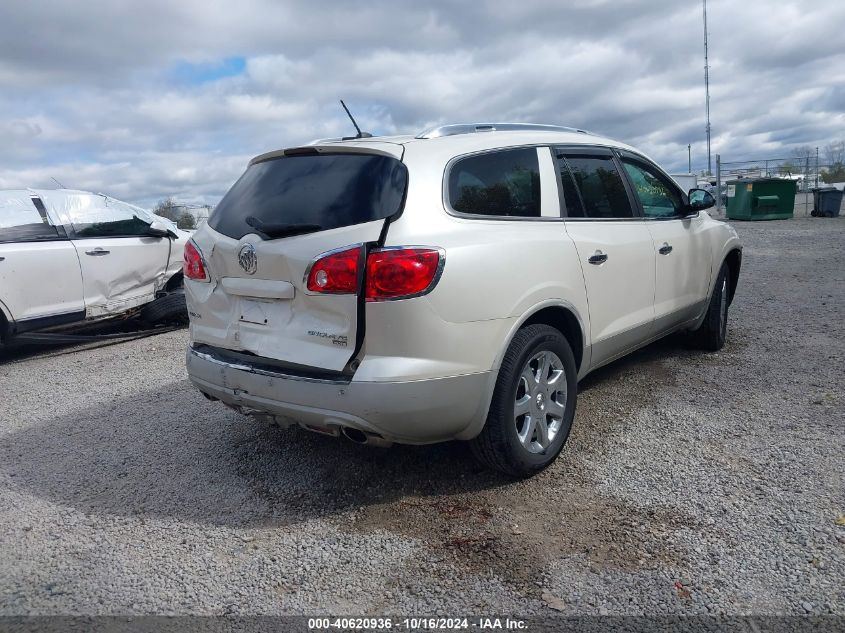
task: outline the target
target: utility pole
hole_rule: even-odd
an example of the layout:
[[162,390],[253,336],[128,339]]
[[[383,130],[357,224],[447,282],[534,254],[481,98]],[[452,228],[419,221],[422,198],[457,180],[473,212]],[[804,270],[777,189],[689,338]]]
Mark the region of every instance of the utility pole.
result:
[[719,154],[716,155],[717,173],[716,198],[717,202],[717,215],[721,216],[722,212],[722,201],[721,188],[722,184],[721,179],[721,158]]
[[691,144],[688,144],[688,173],[692,173],[691,166]]
[[810,156],[809,152],[806,157],[805,162],[804,179],[803,177],[804,185],[804,191],[805,193],[809,191],[811,187],[810,178],[809,179],[810,174],[809,169],[810,161]]
[[710,112],[709,77],[708,44],[707,13],[706,8],[706,0],[703,0],[704,37],[705,77],[706,109],[706,133],[707,145],[708,167],[708,176],[712,175],[711,150],[711,135]]
[[815,172],[815,188],[818,188],[819,184],[818,182],[819,176],[819,149],[820,148],[816,147],[816,151]]
[[[809,193],[805,185],[805,191],[804,195],[805,199],[805,215],[808,215]],[[808,153],[806,160],[806,170],[809,177],[809,173],[810,157]],[[810,181],[808,176],[806,181]]]

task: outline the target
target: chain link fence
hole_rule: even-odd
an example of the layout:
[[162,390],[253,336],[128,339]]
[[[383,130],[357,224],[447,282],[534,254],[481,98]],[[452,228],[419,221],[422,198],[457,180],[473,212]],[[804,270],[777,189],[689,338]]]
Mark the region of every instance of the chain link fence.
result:
[[823,179],[824,173],[842,168],[841,164],[820,162],[818,154],[809,154],[805,156],[794,156],[786,158],[769,158],[740,161],[722,161],[720,155],[716,155],[716,174],[712,176],[701,176],[701,180],[706,180],[714,184],[714,192],[719,191],[722,195],[717,196],[717,215],[724,216],[726,212],[726,182],[737,179],[772,178],[792,179],[796,182],[795,216],[809,216],[813,208],[813,189],[828,186]]

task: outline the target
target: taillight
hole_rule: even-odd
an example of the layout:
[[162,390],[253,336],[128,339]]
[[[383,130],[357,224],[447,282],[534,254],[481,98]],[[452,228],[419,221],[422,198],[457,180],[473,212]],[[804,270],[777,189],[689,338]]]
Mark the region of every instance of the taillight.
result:
[[441,250],[426,248],[400,247],[375,250],[369,253],[367,260],[366,277],[366,301],[373,301],[406,298],[420,295],[429,291],[435,283],[444,263]]
[[359,263],[362,247],[358,246],[325,255],[313,263],[308,273],[306,285],[307,289],[312,292],[334,294],[345,294],[356,293],[358,289]]
[[190,239],[184,247],[183,258],[183,273],[185,278],[197,281],[209,281],[209,277],[201,254],[199,250]]

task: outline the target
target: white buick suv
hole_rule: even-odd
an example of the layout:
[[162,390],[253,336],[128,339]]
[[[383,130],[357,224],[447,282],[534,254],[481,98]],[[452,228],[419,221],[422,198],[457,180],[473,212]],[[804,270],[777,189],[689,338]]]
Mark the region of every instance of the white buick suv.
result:
[[569,434],[575,411],[578,380],[603,365],[674,331],[688,331],[701,348],[718,351],[725,342],[728,312],[740,270],[742,248],[733,228],[705,212],[715,201],[705,190],[683,191],[662,169],[633,147],[576,129],[526,124],[447,125],[412,136],[333,139],[257,156],[185,248],[184,275],[190,322],[187,368],[191,380],[202,393],[244,413],[363,443],[380,445],[467,440],[482,463],[515,476],[531,476],[555,460]]

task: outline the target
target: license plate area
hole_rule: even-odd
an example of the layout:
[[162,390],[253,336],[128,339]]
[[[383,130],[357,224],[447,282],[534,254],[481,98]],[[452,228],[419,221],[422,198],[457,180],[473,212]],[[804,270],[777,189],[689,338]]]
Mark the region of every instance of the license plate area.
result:
[[239,303],[239,322],[264,326],[270,326],[272,313],[273,302],[251,299],[240,298]]

